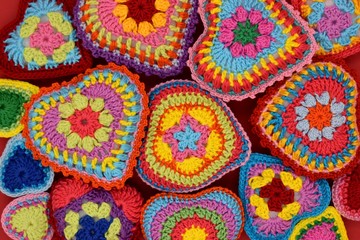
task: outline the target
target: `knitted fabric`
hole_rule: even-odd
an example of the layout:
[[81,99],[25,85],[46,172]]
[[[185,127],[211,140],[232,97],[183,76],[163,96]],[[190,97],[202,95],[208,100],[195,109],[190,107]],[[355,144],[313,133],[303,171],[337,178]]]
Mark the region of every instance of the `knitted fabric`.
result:
[[38,93],[39,88],[35,86],[28,83],[19,81],[4,79],[0,79],[0,138],[9,138],[16,135],[23,130],[24,126],[20,122],[20,121],[24,114],[24,104],[29,101],[32,95]]
[[103,57],[108,61],[126,65],[133,68],[138,72],[148,75],[156,75],[163,77],[177,74],[181,72],[188,57],[187,51],[193,40],[193,36],[197,19],[196,11],[197,9],[197,0],[120,0],[78,0],[74,13],[76,17],[74,21],[79,33],[79,37],[83,40],[85,47],[91,51],[94,57]]
[[280,159],[266,155],[253,153],[246,165],[240,168],[239,189],[239,195],[244,205],[245,217],[245,230],[250,239],[272,240],[279,239],[288,239],[295,225],[301,220],[310,217],[318,215],[323,212],[330,202],[331,196],[330,188],[326,180],[321,180],[313,181],[306,177],[297,175],[289,168],[285,167]]
[[220,187],[215,187],[200,192],[196,194],[182,195],[184,194],[158,194],[151,198],[145,205],[141,213],[141,220],[143,233],[146,239],[151,240],[204,240],[209,239],[213,240],[218,239],[236,240],[240,238],[244,223],[243,208],[240,200],[235,194],[228,190]]
[[149,107],[151,112],[146,137],[144,141],[137,167],[137,171],[142,179],[152,187],[163,191],[180,192],[189,192],[203,188],[221,177],[228,172],[242,166],[248,159],[251,147],[247,136],[241,126],[228,107],[220,100],[201,88],[196,83],[183,80],[175,80],[158,85],[149,93],[150,103]]
[[343,216],[354,221],[360,221],[360,164],[358,164],[352,172],[339,178],[335,180],[332,189],[332,199],[335,207],[339,212]]
[[308,21],[310,27],[315,30],[314,36],[320,48],[315,54],[320,58],[330,60],[336,58],[344,58],[357,53],[360,51],[360,36],[359,32],[360,24],[359,20],[360,12],[360,3],[356,0],[323,0],[319,1],[313,0],[292,0],[292,3],[295,8],[300,11],[303,18]]
[[188,65],[191,70],[193,78],[204,88],[208,90],[214,95],[222,98],[226,101],[233,100],[242,100],[249,97],[254,98],[257,93],[264,91],[266,87],[301,69],[306,64],[310,63],[313,55],[317,49],[313,36],[313,31],[308,28],[306,22],[283,0],[241,0],[237,1],[227,0],[200,0],[199,13],[205,27],[204,32],[189,51],[189,58]]
[[34,193],[39,193],[47,190],[51,186],[54,177],[54,173],[51,168],[42,166],[40,162],[34,160],[30,151],[25,146],[25,139],[20,135],[18,135],[9,140],[0,158],[0,191],[5,194],[12,197],[16,197],[27,194]]
[[102,189],[94,189],[89,185],[71,178],[63,178],[53,186],[51,193],[51,201],[52,215],[55,221],[56,229],[57,233],[61,239],[74,240],[100,239],[113,240],[117,239],[126,240],[131,239],[136,225],[139,221],[140,217],[141,208],[143,200],[139,192],[134,188],[126,186],[119,190],[114,189],[109,192]]
[[39,194],[30,194],[16,199],[9,203],[3,211],[1,217],[2,227],[5,233],[11,238],[15,240],[51,240],[53,235],[54,231],[49,222],[49,214],[50,212],[47,206],[49,198],[49,193],[41,193]]
[[341,217],[334,207],[328,207],[324,212],[317,216],[308,218],[301,221],[296,225],[289,239],[290,240],[316,240],[320,239],[333,240],[348,240],[347,232]]
[[0,36],[0,42],[4,42],[0,47],[0,69],[9,77],[20,79],[33,79],[56,78],[77,74],[82,72],[92,65],[91,55],[82,48],[76,36],[76,32],[72,25],[71,18],[68,13],[69,7],[66,3],[59,3],[55,0],[25,0],[20,2],[20,6],[16,19],[2,30]]
[[286,165],[291,166],[298,175],[306,175],[312,179],[325,178],[336,178],[350,171],[356,164],[359,154],[359,137],[358,129],[360,113],[359,109],[358,82],[342,67],[331,63],[322,62],[309,65],[297,74],[293,75],[284,85],[271,90],[260,100],[252,118],[255,133],[260,136],[262,145],[270,148],[272,154],[282,159]]
[[139,80],[138,75],[133,74],[124,66],[118,67],[114,63],[89,70],[85,73],[73,78],[70,82],[65,82],[60,85],[56,83],[48,88],[41,88],[40,93],[34,96],[26,107],[26,112],[22,122],[26,127],[23,133],[28,148],[32,150],[35,159],[40,159],[45,166],[50,165],[56,172],[61,171],[66,176],[70,174],[87,182],[91,181],[95,187],[100,186],[108,189],[112,187],[121,188],[126,180],[132,176],[133,168],[136,163],[135,159],[139,154],[139,149],[144,132],[143,128],[147,123],[146,118],[148,114],[148,99],[143,85]]

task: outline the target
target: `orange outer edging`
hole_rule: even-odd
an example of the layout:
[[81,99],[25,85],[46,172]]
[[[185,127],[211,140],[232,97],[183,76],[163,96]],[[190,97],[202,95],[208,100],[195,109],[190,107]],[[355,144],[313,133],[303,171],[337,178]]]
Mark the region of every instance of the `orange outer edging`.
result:
[[[77,180],[81,179],[86,183],[91,182],[93,187],[102,187],[109,191],[114,187],[119,189],[123,187],[126,180],[133,176],[133,169],[136,164],[136,159],[140,153],[139,149],[142,143],[142,139],[145,135],[144,128],[147,124],[147,117],[149,113],[148,104],[148,99],[144,85],[139,79],[138,75],[131,72],[124,66],[119,66],[112,63],[102,66],[100,65],[95,68],[86,70],[85,74],[80,74],[68,82],[62,82],[61,85],[54,83],[51,87],[41,88],[38,94],[32,96],[31,100],[24,105],[25,109],[25,113],[20,122],[25,126],[22,134],[26,141],[26,147],[32,151],[34,159],[41,160],[42,166],[49,166],[56,172],[62,172],[64,176],[73,175]],[[76,170],[67,168],[67,166],[61,165],[54,161],[49,159],[47,155],[43,155],[37,147],[33,144],[28,127],[29,115],[29,111],[34,103],[36,101],[44,94],[50,93],[64,87],[76,84],[82,81],[84,76],[90,74],[96,70],[104,70],[109,69],[126,74],[134,83],[138,88],[138,90],[142,96],[142,103],[143,109],[141,113],[138,130],[135,135],[135,138],[133,144],[133,148],[128,161],[128,166],[123,177],[120,179],[111,181],[101,180],[97,178]]]

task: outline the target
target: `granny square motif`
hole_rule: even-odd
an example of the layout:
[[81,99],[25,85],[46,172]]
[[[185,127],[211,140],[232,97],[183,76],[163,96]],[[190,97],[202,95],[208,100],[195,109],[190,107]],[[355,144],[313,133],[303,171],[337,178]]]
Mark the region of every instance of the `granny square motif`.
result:
[[301,221],[296,225],[289,239],[290,240],[309,240],[313,239],[340,240],[348,240],[348,238],[345,226],[339,213],[333,207],[329,206],[324,212],[317,216],[308,218]]
[[257,93],[262,92],[269,86],[298,70],[310,62],[317,48],[313,35],[313,31],[308,28],[306,22],[283,0],[254,0],[250,1],[244,0],[235,1],[231,0],[200,0],[199,13],[205,27],[204,32],[189,51],[189,58],[188,65],[191,70],[193,78],[204,88],[208,90],[214,95],[222,98],[226,101],[233,100],[241,100],[249,97],[254,98]]
[[7,76],[19,79],[32,79],[55,78],[77,74],[85,71],[92,63],[91,55],[82,48],[77,38],[75,29],[73,28],[71,18],[68,13],[69,7],[65,1],[60,2],[55,0],[25,0],[20,2],[20,6],[16,20],[2,29],[0,36],[0,42],[4,42],[0,47],[0,68]]
[[321,62],[309,65],[293,76],[281,87],[272,89],[260,100],[252,118],[255,132],[260,136],[262,145],[270,148],[272,154],[282,159],[286,165],[290,166],[300,175],[308,175],[311,179],[326,178],[336,178],[350,171],[356,164],[359,154],[359,135],[358,126],[360,114],[359,107],[358,82],[343,67],[331,63]]
[[71,178],[65,178],[54,184],[51,193],[51,199],[52,215],[55,221],[57,233],[60,239],[73,240],[88,240],[92,239],[97,240],[125,240],[132,239],[133,233],[139,226],[140,213],[143,200],[139,192],[134,188],[125,185],[121,190],[114,189],[109,192],[102,189],[93,189],[89,185]]
[[188,192],[200,189],[220,178],[226,173],[243,165],[248,159],[250,152],[250,143],[243,129],[228,107],[220,100],[201,88],[194,82],[182,80],[174,80],[157,86],[149,92],[150,103],[149,107],[151,112],[146,137],[142,146],[137,168],[139,175],[146,183],[155,188],[163,191],[180,192]]
[[243,213],[243,208],[240,199],[232,192],[224,188],[216,187],[194,194],[185,195],[181,194],[167,194],[165,193],[156,195],[149,200],[143,208],[141,215],[142,230],[144,235],[147,240],[197,240],[204,239],[214,240],[219,239],[235,240],[239,239],[243,229],[244,220]]
[[54,231],[52,227],[49,222],[50,216],[50,211],[47,206],[49,199],[49,193],[41,193],[39,194],[29,194],[22,197],[16,199],[9,203],[3,211],[1,218],[2,228],[7,235],[11,238],[15,240],[51,240],[53,235]]
[[314,36],[320,48],[316,53],[317,56],[321,58],[325,58],[330,60],[334,58],[343,58],[355,54],[360,51],[360,34],[359,32],[360,24],[359,18],[360,14],[360,3],[356,0],[323,0],[319,1],[313,0],[292,0],[292,3],[295,8],[301,12],[301,16],[308,21],[310,27],[315,30]]
[[27,110],[22,122],[26,127],[22,135],[27,139],[27,147],[32,150],[35,159],[40,159],[45,167],[49,165],[56,171],[61,171],[65,175],[72,175],[87,182],[91,181],[95,187],[100,186],[108,189],[112,187],[121,188],[126,180],[131,177],[144,133],[143,129],[147,122],[146,118],[148,114],[148,99],[143,85],[139,80],[138,76],[128,71],[127,67],[110,64],[92,69],[74,78],[69,82],[65,82],[60,85],[56,83],[48,88],[42,88],[39,93],[32,98],[30,103],[26,105]]
[[332,199],[335,207],[339,212],[343,216],[354,221],[360,221],[360,164],[357,164],[354,170],[350,173],[339,178],[334,181],[332,189]]
[[279,239],[288,239],[294,227],[300,220],[317,215],[323,212],[330,203],[331,195],[330,188],[326,180],[321,180],[313,181],[306,177],[297,175],[289,168],[285,167],[280,159],[268,155],[258,154],[251,154],[250,159],[244,167],[240,168],[239,189],[239,195],[244,205],[245,217],[245,230],[250,239],[272,240]]
[[43,167],[39,161],[34,160],[32,154],[25,146],[25,139],[19,134],[8,141],[6,146],[0,158],[0,191],[8,196],[15,197],[27,194],[44,192],[51,186],[54,177],[54,173],[50,167]]
[[133,68],[138,72],[148,75],[154,74],[163,77],[178,74],[183,68],[188,56],[187,50],[192,42],[197,17],[196,13],[197,7],[197,0],[94,0],[78,0],[75,9],[75,24],[79,32],[79,36],[84,42],[84,46],[92,52],[93,56],[98,57],[102,57],[107,60],[126,65]]
[[38,93],[39,89],[38,87],[28,83],[20,81],[4,79],[0,79],[0,138],[9,138],[19,133],[23,130],[24,126],[20,122],[25,112],[24,108],[24,104],[29,101],[32,95]]

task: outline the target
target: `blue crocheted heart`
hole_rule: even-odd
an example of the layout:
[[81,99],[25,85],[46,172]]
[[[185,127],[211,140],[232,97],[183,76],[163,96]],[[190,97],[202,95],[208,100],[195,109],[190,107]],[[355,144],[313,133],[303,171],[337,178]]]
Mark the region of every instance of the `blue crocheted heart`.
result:
[[48,167],[43,167],[40,161],[34,160],[32,154],[25,146],[25,141],[20,134],[9,140],[3,153],[0,159],[0,191],[9,196],[16,197],[31,193],[39,193],[47,190],[52,184],[54,176],[54,172]]

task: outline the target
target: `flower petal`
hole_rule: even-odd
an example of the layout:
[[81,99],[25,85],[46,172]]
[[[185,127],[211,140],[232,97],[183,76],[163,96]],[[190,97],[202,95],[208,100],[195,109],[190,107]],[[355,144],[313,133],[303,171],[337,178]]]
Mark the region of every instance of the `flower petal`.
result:
[[232,18],[228,18],[224,20],[223,20],[221,24],[221,28],[225,28],[230,30],[234,30],[238,25],[237,21],[234,21],[236,20]]
[[119,23],[121,23],[127,18],[128,12],[128,7],[126,5],[120,4],[116,6],[113,11],[113,15],[119,18]]
[[236,9],[236,14],[234,16],[235,20],[237,20],[239,22],[245,22],[247,20],[248,16],[248,12],[241,6]]
[[296,126],[296,129],[300,131],[304,134],[306,134],[309,130],[310,124],[309,126],[309,121],[307,120],[302,120],[298,122]]
[[244,54],[249,57],[252,58],[256,58],[257,53],[258,53],[256,49],[254,44],[250,43],[248,45],[247,43],[244,47]]
[[[221,29],[220,32],[219,41],[223,43],[224,43],[225,46],[228,47],[232,44],[234,38],[234,34],[231,30],[224,28],[226,29]],[[240,44],[238,43],[234,43],[234,45],[236,44]]]
[[150,23],[146,21],[142,21],[144,22],[140,22],[138,26],[138,33],[144,36],[145,37],[149,35],[151,33],[155,31],[156,31],[153,25]]
[[156,27],[164,27],[166,24],[166,14],[164,13],[155,13],[152,18],[153,26]]
[[123,21],[122,25],[124,32],[132,32],[136,33],[137,31],[137,25],[136,21],[132,18],[127,18]]
[[112,123],[114,119],[112,115],[110,114],[108,110],[104,110],[104,111],[100,113],[99,117],[99,121],[103,126],[107,126],[107,127]]
[[86,96],[79,94],[74,94],[72,98],[72,104],[74,108],[78,110],[82,110],[86,108],[88,105],[88,98]]
[[101,202],[100,208],[99,206],[97,217],[101,219],[102,218],[106,218],[110,216],[111,208],[111,206],[107,203],[103,202],[102,204]]
[[270,36],[263,35],[256,38],[256,47],[257,51],[260,51],[266,48],[270,47],[272,39],[274,39]]
[[65,120],[60,120],[59,123],[58,123],[56,128],[57,132],[61,133],[62,134],[68,135],[70,134],[71,126],[70,122]]
[[81,205],[82,209],[88,216],[93,217],[97,217],[98,215],[98,211],[99,209],[98,204],[91,202],[87,202]]
[[88,152],[90,152],[94,149],[95,145],[95,142],[93,141],[97,141],[95,139],[89,136],[85,136],[82,140],[82,148]]
[[100,98],[96,98],[94,99],[90,99],[90,101],[89,101],[91,109],[95,112],[98,112],[104,109],[104,99]]
[[72,104],[70,103],[62,103],[64,104],[59,104],[58,109],[60,113],[60,117],[63,118],[68,118],[70,116],[74,114],[75,110]]
[[80,136],[76,133],[70,133],[72,134],[68,135],[66,139],[67,139],[67,147],[73,149],[71,148],[75,148],[81,141],[81,140]]
[[322,139],[322,134],[319,130],[315,128],[311,128],[308,133],[307,135],[308,135],[310,141],[314,141],[318,140],[321,141]]
[[333,138],[333,134],[335,131],[336,130],[332,127],[325,127],[324,129],[323,127],[322,133],[323,137],[329,140],[332,140]]
[[262,13],[260,11],[256,10],[251,10],[249,14],[249,19],[251,24],[258,24],[262,19]]
[[296,121],[297,120],[301,120],[303,119],[308,115],[309,111],[308,109],[302,106],[297,106],[299,107],[295,107],[295,111],[297,115]]
[[109,141],[109,135],[110,129],[108,128],[102,127],[95,131],[94,135],[95,139],[99,142],[105,142]]
[[320,96],[317,94],[315,94],[317,101],[321,104],[325,106],[328,105],[330,98],[330,96],[328,92],[323,92]]
[[258,30],[261,35],[270,35],[274,29],[274,23],[271,22],[266,19],[264,19],[264,20],[260,22],[258,26]]
[[346,122],[346,117],[344,116],[333,116],[331,120],[331,126],[334,127],[340,127],[342,125]]
[[345,104],[341,102],[337,103],[335,101],[335,99],[334,99],[331,104],[331,112],[335,115],[341,114],[344,110]]
[[305,107],[307,107],[307,108],[316,106],[316,101],[315,97],[311,94],[309,94],[309,93],[305,95],[304,99],[305,100],[300,103]]
[[230,51],[233,57],[240,57],[240,56],[244,55],[244,49],[242,45],[240,43],[236,42],[230,47]]
[[108,230],[105,235],[106,239],[119,239],[118,234],[120,234],[121,228],[122,226],[120,220],[117,218],[115,218],[109,227]]
[[166,12],[170,6],[170,4],[168,0],[155,0],[155,3],[154,4],[156,9],[163,12]]

